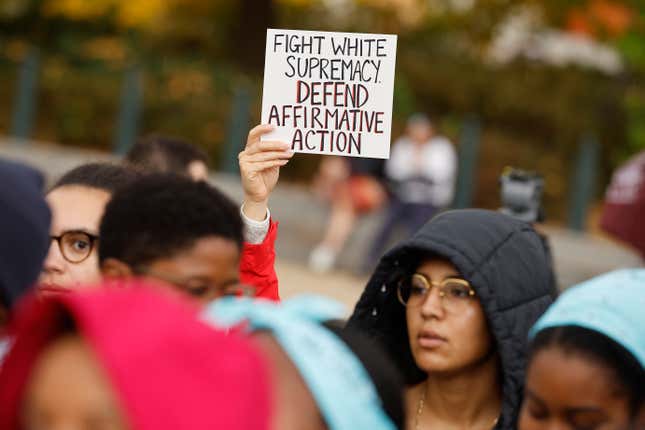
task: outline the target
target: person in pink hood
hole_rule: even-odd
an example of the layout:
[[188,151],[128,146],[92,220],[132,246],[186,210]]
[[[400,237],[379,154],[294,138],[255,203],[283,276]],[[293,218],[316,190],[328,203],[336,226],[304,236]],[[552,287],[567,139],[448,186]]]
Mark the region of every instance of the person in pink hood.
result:
[[244,430],[268,430],[270,423],[270,390],[268,370],[263,357],[245,340],[214,329],[199,321],[198,308],[169,292],[152,291],[137,284],[135,288],[113,288],[81,291],[25,302],[19,310],[13,327],[14,343],[0,371],[0,429],[9,430],[203,430],[223,429]]

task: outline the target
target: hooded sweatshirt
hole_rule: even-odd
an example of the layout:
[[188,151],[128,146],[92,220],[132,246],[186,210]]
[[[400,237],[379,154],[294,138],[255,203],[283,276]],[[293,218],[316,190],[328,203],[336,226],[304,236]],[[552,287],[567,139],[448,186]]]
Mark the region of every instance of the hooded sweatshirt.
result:
[[0,305],[11,308],[16,300],[28,290],[36,280],[40,272],[50,244],[49,233],[51,214],[42,194],[43,179],[40,173],[26,166],[0,159]]
[[65,316],[71,317],[78,334],[89,344],[112,385],[131,430],[206,430],[221,429],[244,430],[265,430],[269,429],[270,390],[266,365],[263,359],[248,341],[236,336],[230,336],[199,321],[197,315],[198,310],[178,297],[149,290],[139,285],[123,285],[128,288],[84,290],[40,300],[27,301],[18,312],[14,334],[15,341],[0,372],[0,428],[4,430],[19,430],[20,402],[32,368],[45,346],[63,332]]
[[396,294],[397,284],[403,277],[412,273],[425,257],[433,255],[449,260],[476,291],[494,338],[501,362],[502,411],[496,429],[515,429],[523,391],[524,372],[527,356],[527,340],[529,329],[552,302],[552,277],[551,268],[541,239],[529,224],[499,213],[485,210],[460,210],[446,212],[432,219],[411,238],[390,251],[383,257],[366,287],[349,321],[348,326],[364,330],[382,343],[403,372],[409,385],[424,381],[426,375],[416,366],[410,350],[405,317],[405,308],[398,302]]
[[541,331],[549,328],[573,326],[580,327],[595,331],[609,338],[621,346],[636,358],[645,370],[645,299],[645,269],[622,269],[602,275],[570,288],[559,297],[555,303],[538,321],[530,332],[531,339]]

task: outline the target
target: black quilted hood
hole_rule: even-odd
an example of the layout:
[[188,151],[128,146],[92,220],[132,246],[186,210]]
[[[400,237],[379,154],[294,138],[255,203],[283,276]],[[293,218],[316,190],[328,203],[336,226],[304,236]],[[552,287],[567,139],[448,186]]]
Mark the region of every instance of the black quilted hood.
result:
[[396,299],[396,287],[400,279],[415,270],[423,256],[433,254],[448,259],[473,286],[481,302],[496,341],[502,365],[503,408],[501,417],[496,429],[515,429],[522,396],[528,341],[528,330],[553,301],[553,274],[542,240],[530,225],[500,213],[483,210],[458,210],[446,212],[432,219],[414,236],[387,253],[382,259],[360,298],[348,325],[363,330],[381,342],[404,373],[409,384],[419,383],[426,377],[414,362],[409,347],[404,307]]

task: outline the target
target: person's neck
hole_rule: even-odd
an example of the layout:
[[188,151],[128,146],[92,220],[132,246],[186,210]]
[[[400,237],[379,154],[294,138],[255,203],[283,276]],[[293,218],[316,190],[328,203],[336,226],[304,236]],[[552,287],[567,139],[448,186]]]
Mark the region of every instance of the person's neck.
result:
[[499,372],[499,361],[496,353],[481,363],[453,374],[430,374],[426,382],[422,384],[421,395],[425,389],[425,407],[427,411],[424,415],[433,417],[435,421],[448,425],[452,428],[469,429],[490,429],[500,413],[502,401]]

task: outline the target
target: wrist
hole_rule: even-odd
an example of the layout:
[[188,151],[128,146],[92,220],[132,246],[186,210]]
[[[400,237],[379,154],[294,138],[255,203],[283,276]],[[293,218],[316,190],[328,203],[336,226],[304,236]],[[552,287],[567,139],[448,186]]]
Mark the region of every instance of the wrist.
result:
[[267,217],[268,211],[268,199],[264,199],[259,201],[251,199],[246,197],[243,203],[242,207],[242,211],[244,215],[250,219],[260,222],[265,221]]

